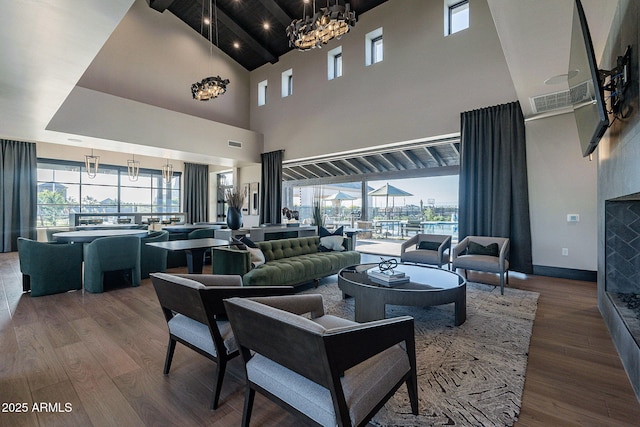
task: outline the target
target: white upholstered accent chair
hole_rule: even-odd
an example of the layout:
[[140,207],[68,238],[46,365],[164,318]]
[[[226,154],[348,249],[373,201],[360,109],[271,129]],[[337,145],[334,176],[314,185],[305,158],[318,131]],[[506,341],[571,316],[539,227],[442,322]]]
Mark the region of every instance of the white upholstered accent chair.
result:
[[509,255],[510,242],[508,238],[480,236],[467,236],[454,247],[452,258],[452,270],[461,269],[465,270],[465,277],[467,277],[467,270],[471,270],[495,273],[499,274],[501,294],[504,294],[505,277],[508,285]]
[[245,365],[247,379],[242,426],[249,426],[255,391],[259,392],[294,413],[317,425],[328,426],[357,426],[366,425],[398,388],[406,383],[413,414],[418,414],[417,385],[413,318],[406,316],[364,323],[359,323],[325,314],[321,295],[294,295],[279,297],[251,298],[232,298],[225,301],[228,316]]
[[291,294],[294,288],[288,286],[258,287],[242,287],[242,277],[235,275],[175,274],[151,273],[151,279],[168,326],[169,338],[164,368],[164,374],[168,376],[177,341],[217,363],[217,367],[213,385],[213,395],[210,408],[217,409],[227,362],[239,354],[237,346],[229,322],[226,318],[223,298]]
[[447,235],[427,234],[418,233],[408,240],[402,243],[401,248],[401,262],[408,262],[422,264],[437,265],[440,269],[445,263],[448,269],[451,264],[449,260],[451,245],[451,236]]

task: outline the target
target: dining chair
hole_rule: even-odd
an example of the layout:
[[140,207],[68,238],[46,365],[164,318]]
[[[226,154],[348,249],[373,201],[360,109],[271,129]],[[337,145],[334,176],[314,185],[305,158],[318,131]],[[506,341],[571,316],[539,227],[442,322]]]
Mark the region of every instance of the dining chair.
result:
[[89,292],[96,293],[100,293],[104,291],[104,278],[106,272],[119,271],[123,271],[129,276],[129,280],[132,286],[139,286],[140,282],[140,250],[141,238],[134,236],[112,236],[110,237],[100,237],[85,245],[84,250],[84,289]]
[[20,268],[23,279],[23,292],[29,292],[32,297],[40,296],[82,289],[82,271],[83,249],[82,244],[66,243],[44,243],[21,237],[18,237],[17,243]]

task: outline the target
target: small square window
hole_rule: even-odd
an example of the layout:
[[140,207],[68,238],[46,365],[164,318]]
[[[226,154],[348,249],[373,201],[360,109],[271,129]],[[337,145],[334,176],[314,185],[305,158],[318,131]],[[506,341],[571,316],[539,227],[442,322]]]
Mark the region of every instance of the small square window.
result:
[[343,68],[342,65],[342,48],[338,47],[329,51],[327,54],[328,77],[328,81],[338,77],[341,77]]
[[445,35],[450,35],[463,30],[469,28],[469,1],[467,0],[451,2],[451,0],[447,1],[445,0],[446,13],[445,24]]
[[281,81],[282,85],[281,95],[282,97],[286,97],[292,95],[293,91],[293,80],[292,69],[289,69],[282,73],[282,77]]
[[267,100],[267,80],[265,80],[258,83],[258,106],[261,106],[266,104]]

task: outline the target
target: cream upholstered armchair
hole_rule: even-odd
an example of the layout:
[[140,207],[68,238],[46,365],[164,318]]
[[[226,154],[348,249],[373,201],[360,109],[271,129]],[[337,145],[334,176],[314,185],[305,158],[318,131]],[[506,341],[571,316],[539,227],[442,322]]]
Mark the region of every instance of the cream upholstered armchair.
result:
[[169,338],[164,368],[164,375],[169,374],[176,345],[178,342],[215,362],[217,366],[213,387],[213,393],[210,409],[217,409],[227,362],[239,354],[231,328],[225,314],[223,298],[290,294],[294,291],[292,287],[284,286],[242,287],[242,278],[236,275],[215,275],[151,273],[151,279],[168,326]]
[[422,264],[437,265],[440,269],[444,263],[449,268],[450,263],[449,259],[450,255],[451,241],[451,236],[447,235],[427,234],[423,234],[419,233],[401,244],[401,262],[409,262]]
[[454,247],[452,259],[452,267],[454,271],[459,268],[465,270],[465,277],[467,277],[467,270],[471,270],[495,273],[499,274],[500,278],[500,282],[501,294],[504,294],[505,275],[507,284],[508,284],[509,254],[510,242],[508,238],[480,236],[467,236]]
[[251,298],[233,298],[224,301],[235,337],[244,361],[247,381],[242,425],[248,427],[256,390],[285,408],[315,424],[325,426],[366,425],[398,388],[406,383],[413,414],[418,414],[417,385],[413,318],[405,316],[364,323],[359,323],[325,314],[321,295],[294,295],[279,297]]

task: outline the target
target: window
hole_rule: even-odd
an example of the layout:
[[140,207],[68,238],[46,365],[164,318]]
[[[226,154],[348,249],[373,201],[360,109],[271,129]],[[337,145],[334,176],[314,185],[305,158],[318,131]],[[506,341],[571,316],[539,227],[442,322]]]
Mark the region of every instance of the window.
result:
[[265,80],[258,83],[258,106],[261,106],[266,104],[267,100],[267,80]]
[[342,76],[342,46],[330,50],[327,54],[328,78],[330,80]]
[[158,212],[180,212],[181,193],[180,188],[181,173],[175,173],[171,183],[165,183],[160,170],[140,169],[138,182],[131,182],[128,178],[127,168],[123,166],[100,165],[97,176],[92,179],[88,177],[83,163],[54,160],[38,159],[37,227],[69,226],[69,213]]
[[293,91],[293,80],[292,69],[291,69],[284,71],[282,74],[282,86],[281,93],[282,97],[286,97],[292,95]]
[[469,28],[469,0],[464,0],[460,1],[454,0],[445,0],[445,36],[450,35],[465,29]]
[[383,61],[383,37],[382,28],[378,28],[378,29],[366,34],[365,39],[365,62],[367,66]]

